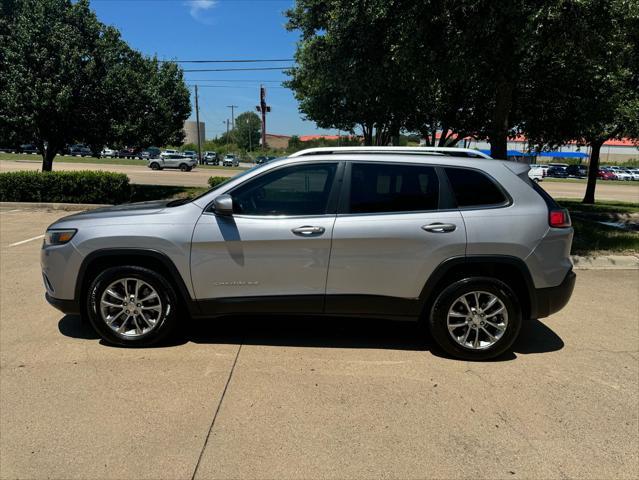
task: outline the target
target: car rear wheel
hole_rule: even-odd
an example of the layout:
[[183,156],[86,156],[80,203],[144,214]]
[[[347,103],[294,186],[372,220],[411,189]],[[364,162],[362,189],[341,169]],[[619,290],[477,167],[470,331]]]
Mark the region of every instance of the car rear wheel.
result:
[[148,346],[159,342],[167,337],[175,328],[177,321],[176,311],[177,305],[177,297],[172,286],[163,276],[152,270],[136,266],[120,266],[107,269],[96,276],[89,287],[86,310],[91,323],[102,339],[111,344],[122,346]]
[[151,162],[150,168],[153,170],[160,170],[160,166],[157,162],[153,162],[152,164]]
[[439,294],[433,305],[429,319],[429,326],[432,337],[445,352],[454,357],[469,360],[486,360],[500,355],[510,348],[520,332],[522,323],[522,315],[516,295],[508,285],[494,278],[484,277],[472,277],[453,282]]

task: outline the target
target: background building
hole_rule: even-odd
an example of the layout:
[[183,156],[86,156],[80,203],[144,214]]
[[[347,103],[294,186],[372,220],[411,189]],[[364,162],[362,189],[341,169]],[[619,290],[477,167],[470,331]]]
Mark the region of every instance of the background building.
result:
[[[184,144],[197,144],[197,121],[190,121],[186,120],[184,124],[184,129],[185,135]],[[204,142],[206,137],[205,134],[205,122],[199,122],[200,136],[201,142]]]

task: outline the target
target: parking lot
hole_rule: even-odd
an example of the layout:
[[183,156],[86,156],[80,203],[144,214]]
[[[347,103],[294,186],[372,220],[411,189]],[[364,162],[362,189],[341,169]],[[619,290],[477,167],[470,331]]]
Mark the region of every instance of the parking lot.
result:
[[[239,172],[236,170],[222,167],[216,168],[206,168],[198,167],[190,172],[182,172],[175,170],[152,171],[144,166],[132,165],[89,164],[56,162],[53,169],[74,171],[85,170],[99,170],[125,173],[129,176],[131,183],[144,184],[185,186],[192,187],[206,187],[210,176],[233,176]],[[639,182],[615,182],[607,183],[600,180],[597,185],[597,198],[601,200],[608,200],[630,202],[639,202]],[[541,184],[550,194],[557,198],[582,198],[587,184],[573,181],[545,181]],[[0,172],[30,170],[37,170],[41,169],[41,163],[33,160],[2,160],[0,164]],[[249,167],[248,163],[240,166]]]
[[[0,477],[9,478],[390,478],[635,478],[639,469],[639,274],[638,270],[580,271],[571,303],[557,315],[529,324],[527,335],[516,344],[515,352],[488,364],[449,360],[433,349],[416,326],[379,320],[237,317],[192,324],[185,319],[184,335],[171,344],[151,349],[118,349],[101,344],[91,329],[76,317],[64,316],[45,303],[39,265],[40,235],[62,212],[8,208],[0,210]],[[175,173],[178,177],[193,178],[199,173]]]

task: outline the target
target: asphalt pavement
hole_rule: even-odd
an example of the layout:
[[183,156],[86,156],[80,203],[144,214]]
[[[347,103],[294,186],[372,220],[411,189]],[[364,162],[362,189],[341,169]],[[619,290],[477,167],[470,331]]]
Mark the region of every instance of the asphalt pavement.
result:
[[474,363],[445,358],[413,324],[351,319],[265,318],[228,318],[196,323],[185,321],[184,334],[169,345],[147,349],[127,349],[105,346],[80,318],[60,314],[45,302],[39,265],[40,235],[62,213],[8,208],[0,210],[0,478],[5,479],[83,479],[336,478],[637,478],[639,463],[639,270],[579,271],[574,296],[566,309],[542,321],[532,321],[512,353],[492,362]]
[[[119,165],[101,164],[69,163],[55,161],[54,169],[74,171],[85,170],[98,170],[125,173],[129,176],[131,183],[144,184],[206,187],[210,176],[233,176],[239,172],[225,167],[214,168],[197,167],[190,172],[184,172],[174,169],[167,169],[160,171],[152,171],[148,167],[137,165]],[[639,203],[639,182],[629,182],[625,183],[600,181],[597,185],[597,198],[603,200],[609,200]],[[566,181],[545,181],[540,184],[553,196],[557,198],[583,198],[586,187],[585,183]],[[41,166],[40,162],[29,160],[12,161],[6,160],[0,162],[0,172],[30,170],[39,170]]]

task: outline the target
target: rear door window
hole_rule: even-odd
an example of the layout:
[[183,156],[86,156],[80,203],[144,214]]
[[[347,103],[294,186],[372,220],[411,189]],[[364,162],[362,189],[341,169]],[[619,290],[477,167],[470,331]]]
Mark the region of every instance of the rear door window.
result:
[[446,167],[445,171],[448,178],[456,200],[458,207],[489,207],[506,205],[508,200],[503,191],[494,181],[485,174],[477,170],[462,168],[454,168]]
[[436,210],[438,206],[439,188],[438,178],[434,168],[429,166],[398,164],[368,163],[353,163],[351,167],[350,202],[349,213],[371,213],[406,212]]

